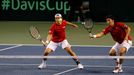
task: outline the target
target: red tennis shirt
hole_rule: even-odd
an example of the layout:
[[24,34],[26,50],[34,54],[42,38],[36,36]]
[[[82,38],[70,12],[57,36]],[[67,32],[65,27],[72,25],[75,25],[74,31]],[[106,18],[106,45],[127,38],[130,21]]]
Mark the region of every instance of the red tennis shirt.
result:
[[[128,27],[128,26],[121,22],[115,22],[115,25],[114,26],[110,26],[110,25],[106,27],[103,31],[103,32],[105,35],[109,33],[110,32],[112,36],[115,41],[121,44],[124,40],[126,35],[126,31],[125,31]],[[132,40],[132,38],[129,34],[128,39],[128,40]]]
[[63,20],[61,24],[62,25],[59,25],[54,22],[51,27],[49,31],[49,34],[52,34],[52,41],[55,42],[60,42],[66,39],[66,33],[65,29],[67,24],[67,21],[65,20]]

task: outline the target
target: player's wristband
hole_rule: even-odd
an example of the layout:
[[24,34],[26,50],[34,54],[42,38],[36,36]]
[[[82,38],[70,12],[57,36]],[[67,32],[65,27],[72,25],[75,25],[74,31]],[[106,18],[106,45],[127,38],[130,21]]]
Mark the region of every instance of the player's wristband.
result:
[[93,38],[96,38],[98,36],[94,35],[93,34]]
[[48,44],[49,42],[47,39],[46,43]]

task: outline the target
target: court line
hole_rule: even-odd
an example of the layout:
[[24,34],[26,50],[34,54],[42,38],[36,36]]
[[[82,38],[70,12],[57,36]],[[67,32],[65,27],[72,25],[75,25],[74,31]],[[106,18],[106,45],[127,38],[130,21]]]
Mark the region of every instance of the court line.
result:
[[[38,66],[40,64],[16,64],[4,63],[0,63],[0,66],[7,66],[5,65],[10,66]],[[88,68],[93,67],[98,67],[103,68],[101,67],[108,68],[114,68],[116,66],[112,66],[108,65],[110,66],[106,65],[100,65],[102,66],[98,65],[84,65],[84,67],[90,67]],[[77,65],[59,65],[51,64],[46,65],[49,67],[49,66],[52,67],[77,67]],[[123,65],[123,67],[127,67],[126,68],[128,67],[129,68],[134,68],[134,66],[129,66]]]
[[[70,46],[81,47],[112,47],[113,45],[106,46],[104,45],[72,45]],[[0,44],[1,45],[17,45],[30,46],[44,46],[41,44]],[[130,47],[133,48],[134,48],[134,46]]]
[[59,75],[72,71],[78,69],[77,67],[75,68],[70,69],[57,73],[52,75]]
[[17,45],[15,46],[8,47],[6,48],[0,49],[0,51],[3,51],[15,48],[22,46],[24,45]]

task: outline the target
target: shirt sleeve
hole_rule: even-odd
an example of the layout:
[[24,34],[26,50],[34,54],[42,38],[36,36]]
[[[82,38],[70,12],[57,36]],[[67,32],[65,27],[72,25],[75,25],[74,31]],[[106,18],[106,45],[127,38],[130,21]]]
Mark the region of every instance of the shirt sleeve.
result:
[[118,22],[118,25],[124,29],[127,29],[129,27],[127,25],[121,22]]
[[109,33],[111,28],[112,27],[108,26],[104,29],[103,29],[102,33],[103,31],[104,34],[105,35]]
[[63,24],[66,26],[67,25],[67,21],[65,20],[63,20]]
[[54,30],[54,23],[50,28],[49,32],[47,33],[52,34],[53,34]]

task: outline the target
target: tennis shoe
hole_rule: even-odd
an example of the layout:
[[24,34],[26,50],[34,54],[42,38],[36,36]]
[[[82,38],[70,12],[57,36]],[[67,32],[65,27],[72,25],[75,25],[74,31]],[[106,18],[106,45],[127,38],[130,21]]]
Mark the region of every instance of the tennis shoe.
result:
[[46,68],[46,62],[42,62],[38,67],[38,69],[41,69]]
[[120,67],[116,66],[114,70],[113,69],[113,73],[116,73],[123,72],[123,69]]
[[78,68],[81,69],[85,68],[84,67],[82,64],[78,64]]

